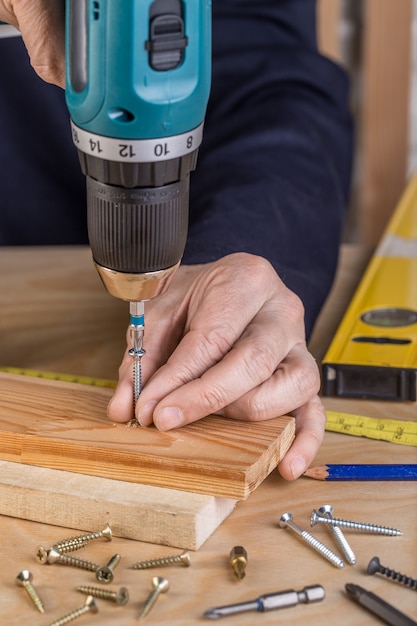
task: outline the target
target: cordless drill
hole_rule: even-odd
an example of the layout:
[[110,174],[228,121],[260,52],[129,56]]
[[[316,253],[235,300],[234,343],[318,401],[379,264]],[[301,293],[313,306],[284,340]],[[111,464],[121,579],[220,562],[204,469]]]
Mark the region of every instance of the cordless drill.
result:
[[211,51],[211,0],[66,0],[66,99],[71,118],[72,134],[87,185],[87,214],[88,236],[95,265],[104,284],[109,293],[130,303],[131,354],[134,358],[135,403],[141,387],[140,361],[143,354],[144,302],[164,291],[180,262],[187,238],[189,199],[189,174],[195,168],[210,87]]

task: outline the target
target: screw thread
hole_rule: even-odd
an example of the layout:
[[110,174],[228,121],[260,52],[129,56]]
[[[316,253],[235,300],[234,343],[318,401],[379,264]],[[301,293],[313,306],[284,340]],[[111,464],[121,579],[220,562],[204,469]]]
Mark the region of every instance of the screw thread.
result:
[[344,567],[344,563],[342,559],[326,546],[316,538],[307,531],[303,531],[301,535],[302,540],[335,566],[340,568]]
[[373,574],[377,572],[400,583],[413,589],[417,589],[417,580],[395,571],[380,564],[378,557],[374,557],[370,562],[368,566],[368,573]]
[[76,589],[83,594],[92,596],[99,599],[110,600],[120,605],[128,603],[129,596],[127,588],[123,587],[120,588],[119,591],[113,591],[100,588],[92,586],[78,586]]
[[[338,526],[329,526],[329,529],[340,548],[344,556],[348,563],[354,565],[356,562],[356,557],[352,549],[342,531]],[[319,508],[319,513],[328,518],[331,519],[333,518],[333,508],[329,504]]]
[[98,570],[99,566],[96,564],[88,561],[75,558],[69,556],[65,554],[62,554],[57,557],[55,562],[60,563],[64,565],[71,566],[95,572]]
[[152,580],[153,589],[146,599],[142,607],[141,611],[139,615],[140,620],[148,614],[155,603],[160,594],[168,591],[169,586],[169,582],[165,578],[159,577],[154,577]]
[[[112,538],[111,526],[107,525],[103,530],[84,534],[83,535],[75,536],[62,540],[54,544],[54,548],[55,547],[62,552],[71,550],[66,549],[68,545],[72,546],[78,544],[80,548],[84,546],[92,541],[99,539],[104,538],[110,542]],[[71,547],[72,551],[78,548],[72,547]]]
[[94,613],[98,612],[97,606],[94,601],[92,597],[89,596],[86,601],[85,605],[73,611],[62,617],[50,624],[50,626],[62,626],[76,619],[86,613],[90,611]]
[[368,533],[377,534],[381,534],[393,536],[402,535],[402,531],[396,529],[368,523],[358,522],[336,518],[330,518],[319,515],[314,509],[311,516],[311,525],[313,526],[318,523],[322,523],[334,526],[339,526]]
[[79,541],[74,539],[72,540],[65,540],[61,542],[55,543],[52,547],[62,553],[66,553],[78,550],[86,546],[90,541]]
[[36,607],[41,613],[45,612],[43,603],[31,582],[27,581],[23,581],[23,587],[24,587],[31,600]]
[[139,562],[129,567],[129,569],[139,570],[162,566],[169,566],[179,564],[186,566],[190,564],[189,556],[189,552],[185,552],[180,555],[171,556],[155,559],[151,559]]
[[335,526],[330,526],[333,535],[341,550],[348,563],[354,565],[356,562],[356,556],[347,540],[342,531],[339,527]]

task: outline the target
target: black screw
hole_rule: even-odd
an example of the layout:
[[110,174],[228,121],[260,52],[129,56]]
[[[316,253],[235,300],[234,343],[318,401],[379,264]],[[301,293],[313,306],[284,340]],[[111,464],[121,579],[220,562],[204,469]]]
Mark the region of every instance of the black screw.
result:
[[382,565],[381,564],[378,557],[373,557],[370,561],[368,565],[367,572],[369,574],[381,573],[383,575],[409,587],[417,590],[417,579],[414,579],[397,572]]

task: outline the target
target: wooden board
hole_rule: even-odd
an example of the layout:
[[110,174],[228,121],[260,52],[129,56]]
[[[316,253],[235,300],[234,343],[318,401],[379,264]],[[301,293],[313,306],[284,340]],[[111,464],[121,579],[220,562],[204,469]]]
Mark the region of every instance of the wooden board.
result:
[[5,461],[0,461],[0,514],[89,532],[93,529],[101,529],[108,521],[115,536],[185,549],[198,550],[224,520],[233,510],[236,504],[235,500],[125,482]]
[[131,482],[240,500],[245,499],[279,463],[293,440],[295,431],[294,418],[282,417],[263,422],[250,423],[211,416],[178,430],[162,433],[153,428],[133,428],[109,422],[106,415],[106,406],[113,391],[81,385],[8,374],[0,374],[0,458],[3,460]]

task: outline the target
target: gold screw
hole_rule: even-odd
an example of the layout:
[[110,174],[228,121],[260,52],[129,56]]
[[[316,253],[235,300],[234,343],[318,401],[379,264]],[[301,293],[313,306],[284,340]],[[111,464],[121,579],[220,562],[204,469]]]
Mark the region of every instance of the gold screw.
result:
[[65,547],[69,544],[72,545],[75,543],[81,543],[80,547],[82,547],[91,541],[103,538],[108,541],[112,541],[112,531],[110,525],[107,523],[103,530],[82,535],[72,537],[55,543],[53,547],[57,549],[61,552],[65,551]]
[[[52,548],[58,550],[61,554],[77,550],[85,546],[92,541],[97,539],[104,538],[108,541],[112,541],[112,531],[110,525],[107,523],[103,530],[72,537],[59,541],[53,544]],[[37,554],[42,555],[48,549],[40,545],[37,549]]]
[[245,549],[241,546],[236,546],[232,548],[230,553],[229,560],[232,567],[235,575],[238,580],[242,580],[245,576],[247,572],[245,572],[248,560],[247,559],[247,553]]
[[96,569],[96,577],[98,581],[104,583],[109,583],[113,581],[114,575],[114,570],[120,562],[121,558],[120,554],[115,554],[108,562],[107,564]]
[[152,583],[153,589],[146,600],[139,615],[139,619],[141,619],[147,615],[155,603],[160,593],[164,593],[168,591],[169,587],[169,583],[167,579],[158,576],[152,578]]
[[89,586],[80,586],[75,588],[82,593],[93,596],[93,597],[106,600],[110,600],[114,602],[118,605],[125,605],[129,600],[129,595],[127,587],[122,587],[117,591],[112,591],[105,589]]
[[172,556],[155,559],[147,560],[139,562],[129,567],[129,569],[136,569],[134,570],[153,568],[151,567],[168,566],[178,564],[188,567],[191,563],[190,554],[187,550],[178,555]]
[[40,612],[44,613],[45,611],[43,603],[31,582],[33,580],[33,576],[29,570],[23,570],[16,576],[16,585],[24,587],[33,603]]
[[57,563],[70,566],[76,567],[90,571],[97,572],[99,565],[88,561],[75,558],[70,556],[66,554],[62,554],[57,550],[53,548],[47,550],[39,550],[36,556],[38,561],[42,564],[50,564]]
[[68,614],[53,622],[50,626],[63,626],[69,622],[79,617],[88,612],[97,613],[98,609],[96,602],[92,596],[87,596],[85,603],[81,608],[75,610]]

